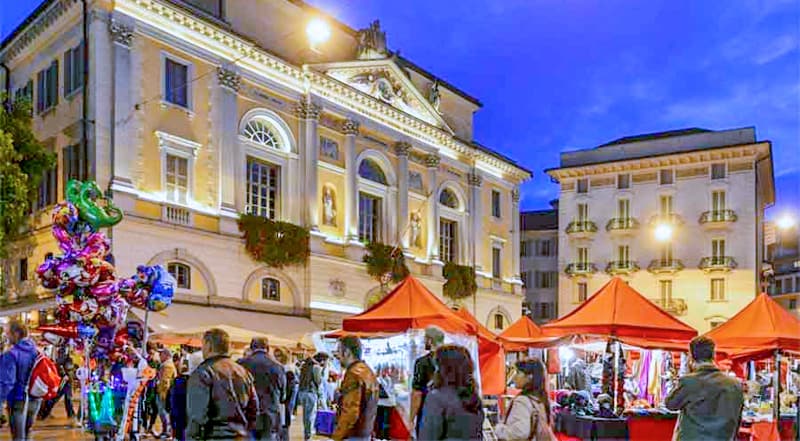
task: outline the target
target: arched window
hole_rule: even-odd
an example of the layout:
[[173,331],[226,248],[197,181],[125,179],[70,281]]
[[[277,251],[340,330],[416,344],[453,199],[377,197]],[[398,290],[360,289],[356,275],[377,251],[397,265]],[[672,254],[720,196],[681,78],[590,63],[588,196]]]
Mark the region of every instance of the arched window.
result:
[[172,262],[167,264],[167,270],[173,277],[176,281],[176,287],[180,289],[191,289],[191,268],[187,265],[182,263],[176,262]]
[[452,190],[448,188],[444,188],[440,193],[439,198],[439,203],[447,207],[454,209],[458,209],[459,205],[459,201],[457,196]]
[[280,283],[277,279],[271,278],[263,278],[261,282],[261,294],[262,300],[275,301],[280,302]]
[[370,159],[365,159],[359,164],[358,175],[362,178],[376,182],[385,185],[389,185],[385,174],[381,168],[374,160]]
[[250,120],[245,127],[243,131],[244,136],[256,143],[279,150],[281,149],[279,138],[274,129],[268,122],[262,119],[255,118]]

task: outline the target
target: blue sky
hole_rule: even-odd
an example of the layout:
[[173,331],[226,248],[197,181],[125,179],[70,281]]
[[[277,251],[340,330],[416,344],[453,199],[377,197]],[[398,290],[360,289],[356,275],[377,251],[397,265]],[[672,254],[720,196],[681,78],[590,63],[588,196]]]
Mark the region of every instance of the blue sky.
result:
[[[760,1],[756,0],[567,0],[439,1],[314,0],[310,2],[357,29],[379,17],[390,48],[482,100],[484,108],[476,114],[475,139],[511,157],[535,172],[535,178],[523,187],[522,209],[547,208],[547,201],[557,196],[557,188],[542,171],[558,165],[560,151],[589,148],[620,137],[687,127],[718,129],[755,126],[759,140],[772,140],[778,201],[769,216],[790,211],[800,216],[800,3],[793,0]],[[16,0],[4,6],[0,30],[4,37],[38,4],[38,0]]]

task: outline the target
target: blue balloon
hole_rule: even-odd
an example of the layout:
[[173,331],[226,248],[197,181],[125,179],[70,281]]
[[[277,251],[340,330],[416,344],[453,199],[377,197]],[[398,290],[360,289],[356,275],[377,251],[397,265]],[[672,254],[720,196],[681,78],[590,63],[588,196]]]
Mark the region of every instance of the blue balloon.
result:
[[97,335],[98,330],[95,326],[87,324],[82,323],[77,325],[77,330],[78,336],[82,339],[91,339]]

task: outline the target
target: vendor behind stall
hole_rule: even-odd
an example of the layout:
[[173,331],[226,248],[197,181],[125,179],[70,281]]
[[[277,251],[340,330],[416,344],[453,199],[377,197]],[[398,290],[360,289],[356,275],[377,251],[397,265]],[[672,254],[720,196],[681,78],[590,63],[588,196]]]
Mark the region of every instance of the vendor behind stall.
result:
[[439,328],[435,326],[429,326],[425,331],[424,340],[425,348],[429,353],[415,361],[412,385],[411,422],[416,418],[416,431],[419,435],[420,424],[422,420],[422,416],[420,412],[423,407],[425,398],[429,389],[429,384],[433,379],[436,370],[433,358],[435,349],[444,344],[444,332]]

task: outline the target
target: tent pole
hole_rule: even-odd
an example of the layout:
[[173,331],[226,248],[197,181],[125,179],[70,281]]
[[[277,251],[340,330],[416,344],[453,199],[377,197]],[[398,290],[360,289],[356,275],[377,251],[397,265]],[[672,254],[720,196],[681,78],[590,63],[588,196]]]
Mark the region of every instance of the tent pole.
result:
[[612,371],[613,378],[612,382],[613,392],[613,396],[614,402],[612,408],[616,414],[618,398],[617,388],[618,374],[618,366],[619,346],[616,340],[612,339],[612,343],[614,348],[614,353]]
[[773,412],[776,424],[780,423],[779,422],[780,412],[780,372],[781,374],[780,365],[781,362],[780,357],[780,351],[776,349],[774,357],[775,361],[774,386],[774,395]]

